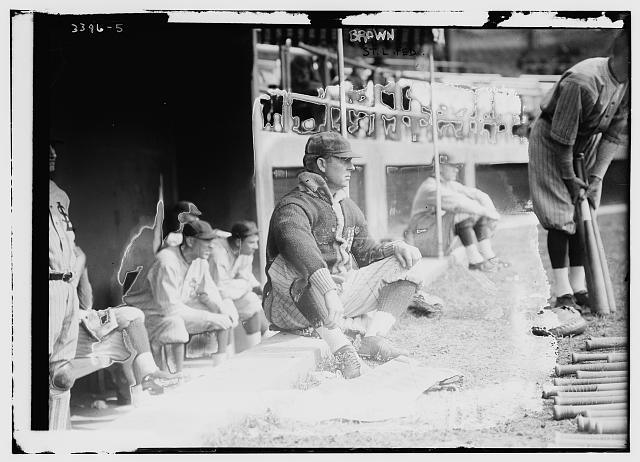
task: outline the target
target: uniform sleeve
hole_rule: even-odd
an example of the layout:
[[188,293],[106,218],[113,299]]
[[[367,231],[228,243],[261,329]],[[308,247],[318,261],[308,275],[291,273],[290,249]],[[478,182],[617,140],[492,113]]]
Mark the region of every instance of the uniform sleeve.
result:
[[351,251],[357,262],[360,267],[366,266],[374,262],[390,256],[394,254],[394,250],[395,242],[391,242],[383,244],[376,242],[370,235],[368,231],[368,226],[363,214],[359,209],[356,209],[357,218],[356,223],[356,229],[352,246]]
[[221,311],[223,297],[218,287],[213,280],[210,273],[207,262],[203,260],[201,263],[202,267],[203,280],[200,289],[199,297],[200,301],[206,305],[211,309],[215,311]]
[[177,270],[167,262],[162,260],[157,260],[151,268],[147,277],[150,285],[154,300],[158,307],[160,312],[162,312],[166,315],[172,314],[175,310],[186,306],[182,301],[180,291],[180,277]]
[[[458,183],[450,185],[444,185],[440,188],[441,196],[441,206],[444,211],[456,213],[467,213],[477,215],[484,215],[486,212],[485,207],[475,200],[470,198],[464,191],[465,187]],[[436,206],[436,180],[432,178],[423,184],[422,191],[423,197],[427,205],[434,207]]]
[[551,125],[550,137],[560,144],[568,146],[573,146],[577,136],[582,108],[582,92],[580,86],[576,83],[570,80],[563,80],[559,84],[557,100]]
[[239,279],[235,279],[232,270],[227,253],[225,249],[216,245],[213,250],[209,260],[210,272],[213,280],[216,284],[223,298],[230,298],[235,300],[241,297],[251,290],[251,288],[246,281]]
[[625,145],[629,144],[628,128],[629,108],[628,103],[629,91],[627,88],[623,101],[619,106],[609,126],[603,135],[603,139],[614,144]]
[[312,233],[310,219],[300,206],[293,204],[288,204],[280,207],[274,212],[270,226],[270,231],[280,254],[314,285],[323,293],[336,288],[335,283],[332,279],[325,261]]

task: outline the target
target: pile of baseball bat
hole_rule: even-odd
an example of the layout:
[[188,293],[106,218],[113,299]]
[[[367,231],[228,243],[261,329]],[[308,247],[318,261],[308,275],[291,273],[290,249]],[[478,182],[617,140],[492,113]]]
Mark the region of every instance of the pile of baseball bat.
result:
[[[585,265],[584,264],[591,311],[598,315],[605,315],[616,311],[616,304],[606,256],[598,225],[596,212],[585,197],[576,202],[576,229],[580,242],[584,245],[586,258]],[[584,154],[579,154],[574,159],[574,167],[577,176],[586,183],[588,180],[584,163]]]
[[626,448],[628,444],[629,382],[628,337],[602,337],[586,340],[584,351],[572,353],[572,364],[566,365],[556,364],[555,371],[557,378],[553,378],[553,383],[543,386],[542,397],[553,400],[553,416],[554,420],[576,419],[576,433],[556,433],[555,443],[551,447],[577,447]]

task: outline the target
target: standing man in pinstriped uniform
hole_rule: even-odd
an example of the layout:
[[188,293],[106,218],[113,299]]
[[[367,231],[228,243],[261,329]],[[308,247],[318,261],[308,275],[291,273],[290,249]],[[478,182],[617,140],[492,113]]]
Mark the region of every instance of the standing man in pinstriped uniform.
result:
[[[69,199],[66,193],[50,179],[49,204],[49,374],[49,430],[65,430],[69,422],[69,410],[70,390],[74,382],[70,361],[75,357],[78,334],[78,299],[73,278],[79,277],[72,272],[76,264],[75,237],[69,215]],[[51,145],[49,151],[49,171],[51,178],[55,172],[56,152]]]
[[[592,206],[598,208],[603,178],[616,151],[628,149],[629,84],[630,53],[628,33],[624,30],[616,37],[609,58],[593,58],[582,61],[565,72],[541,103],[542,112],[533,125],[529,141],[529,180],[534,211],[543,227],[548,230],[547,245],[555,280],[553,290],[556,297],[555,307],[566,306],[579,310],[588,307],[588,296],[583,263],[585,256],[577,238],[574,217],[576,201],[585,194]],[[573,165],[574,154],[585,153],[585,165],[588,176],[588,185],[577,177]]]

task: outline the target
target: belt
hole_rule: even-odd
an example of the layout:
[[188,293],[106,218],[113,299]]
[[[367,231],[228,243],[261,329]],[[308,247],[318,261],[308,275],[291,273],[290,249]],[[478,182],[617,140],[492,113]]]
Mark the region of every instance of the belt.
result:
[[73,275],[72,272],[61,273],[55,272],[50,272],[49,275],[49,279],[50,281],[54,280],[61,280],[65,282],[69,282],[72,278]]

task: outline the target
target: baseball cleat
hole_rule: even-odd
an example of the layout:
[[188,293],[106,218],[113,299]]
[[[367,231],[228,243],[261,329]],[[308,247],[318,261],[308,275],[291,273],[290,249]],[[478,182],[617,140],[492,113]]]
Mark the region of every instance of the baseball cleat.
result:
[[351,379],[356,378],[362,375],[363,369],[362,361],[361,360],[353,345],[349,344],[342,347],[333,354],[337,361],[338,368],[345,379]]
[[444,302],[440,298],[427,293],[422,290],[418,290],[414,295],[407,309],[409,312],[418,317],[422,316],[431,317],[438,317],[442,315]]
[[395,347],[390,341],[383,337],[379,336],[366,336],[362,338],[358,353],[360,356],[378,361],[385,362],[403,355],[408,356],[408,351]]
[[488,260],[478,263],[473,264],[471,263],[470,262],[468,266],[469,270],[473,270],[487,272],[492,273],[498,271],[498,268],[494,265]]

